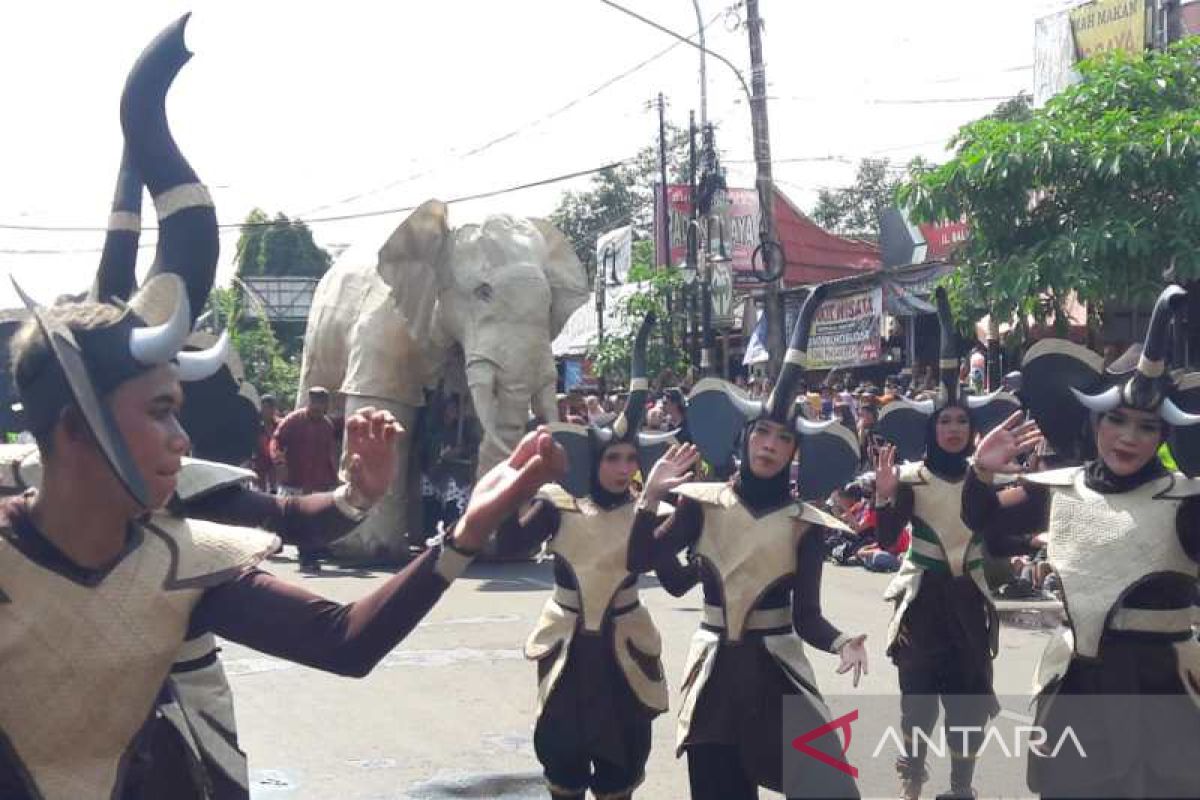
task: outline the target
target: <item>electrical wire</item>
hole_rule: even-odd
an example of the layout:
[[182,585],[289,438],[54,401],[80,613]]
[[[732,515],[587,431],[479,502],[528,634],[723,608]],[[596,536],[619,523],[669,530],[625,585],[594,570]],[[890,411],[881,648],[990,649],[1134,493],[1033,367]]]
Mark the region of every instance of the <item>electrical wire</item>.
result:
[[[443,202],[451,204],[495,197],[519,191],[553,184],[598,173],[633,163],[634,159],[630,158],[604,164],[600,166],[494,190],[479,192],[451,198]],[[322,223],[346,221],[383,216],[415,210],[417,205],[408,206],[329,216],[306,218],[291,218],[288,222],[309,225]],[[71,226],[37,226],[0,223],[0,230],[51,232],[107,232],[105,227]],[[276,223],[272,220],[259,223],[222,223],[217,226],[220,231],[238,231],[249,228],[270,227]],[[83,252],[70,250],[56,251],[47,250],[40,252],[18,252],[10,254],[48,254]],[[157,231],[157,227],[144,227],[142,232]],[[9,254],[7,250],[0,250],[0,253]],[[100,252],[100,248],[89,252]]]
[[[512,140],[561,115],[643,69],[666,55],[681,45],[684,41],[677,41],[624,71],[608,79],[582,95],[540,117],[518,126],[438,165],[403,177],[373,189],[351,195],[336,201],[310,209],[305,214],[312,213],[356,201],[433,174],[447,164],[465,160],[483,153],[500,144]],[[690,36],[697,36],[724,16],[727,10],[723,10],[704,23],[703,27]]]

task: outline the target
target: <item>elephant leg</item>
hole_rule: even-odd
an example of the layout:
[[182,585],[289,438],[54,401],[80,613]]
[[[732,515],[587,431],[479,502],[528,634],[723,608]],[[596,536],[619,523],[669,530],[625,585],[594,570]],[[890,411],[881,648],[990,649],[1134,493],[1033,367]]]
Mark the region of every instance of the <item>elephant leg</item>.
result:
[[532,396],[533,411],[536,416],[548,423],[559,422],[556,386],[553,382],[544,386]]
[[396,473],[388,491],[363,521],[349,533],[330,546],[334,555],[347,561],[403,563],[408,560],[408,542],[409,500],[419,501],[419,492],[410,494],[410,487],[413,425],[417,415],[418,408],[391,400],[366,396],[346,396],[346,414],[350,415],[359,409],[370,406],[383,410],[391,411],[407,433],[398,440],[399,455]]

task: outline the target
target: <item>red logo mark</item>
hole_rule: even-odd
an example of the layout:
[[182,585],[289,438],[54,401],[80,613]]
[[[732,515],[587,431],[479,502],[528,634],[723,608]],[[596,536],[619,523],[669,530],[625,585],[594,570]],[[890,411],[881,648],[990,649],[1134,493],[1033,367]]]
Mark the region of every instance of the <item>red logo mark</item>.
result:
[[859,713],[857,709],[830,722],[813,729],[795,738],[791,744],[794,749],[809,756],[854,778],[858,778],[858,769],[847,762],[838,759],[812,747],[808,743],[840,728],[844,733],[844,744],[841,752],[844,758],[850,744],[852,735],[851,730],[851,723],[859,718]]

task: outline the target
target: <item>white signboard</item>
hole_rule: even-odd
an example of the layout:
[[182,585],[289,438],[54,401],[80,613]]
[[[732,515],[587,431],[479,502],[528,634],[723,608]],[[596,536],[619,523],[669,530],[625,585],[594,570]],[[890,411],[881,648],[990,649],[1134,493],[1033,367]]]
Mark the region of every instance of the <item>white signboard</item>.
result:
[[626,282],[632,260],[632,226],[624,226],[601,235],[597,240],[596,251],[597,279],[599,282],[602,271],[606,285],[618,285]]

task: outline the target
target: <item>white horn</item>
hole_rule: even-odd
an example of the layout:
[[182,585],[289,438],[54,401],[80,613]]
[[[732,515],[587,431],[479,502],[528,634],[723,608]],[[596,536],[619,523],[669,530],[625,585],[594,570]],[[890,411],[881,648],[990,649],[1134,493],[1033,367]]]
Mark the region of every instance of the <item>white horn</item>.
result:
[[1200,424],[1200,414],[1191,414],[1180,409],[1171,399],[1167,398],[1163,402],[1159,412],[1162,419],[1174,426],[1186,427]]
[[1121,404],[1121,390],[1120,386],[1115,386],[1098,395],[1089,395],[1071,387],[1071,391],[1080,403],[1093,412],[1102,413],[1112,410]]
[[191,331],[190,312],[186,294],[180,293],[170,318],[163,324],[150,327],[134,328],[130,333],[129,347],[133,358],[143,365],[152,366],[166,363],[173,359],[183,346]]
[[225,364],[229,353],[230,343],[228,332],[224,331],[216,343],[211,347],[201,351],[181,352],[176,356],[179,380],[183,382],[198,381],[212,376]]

